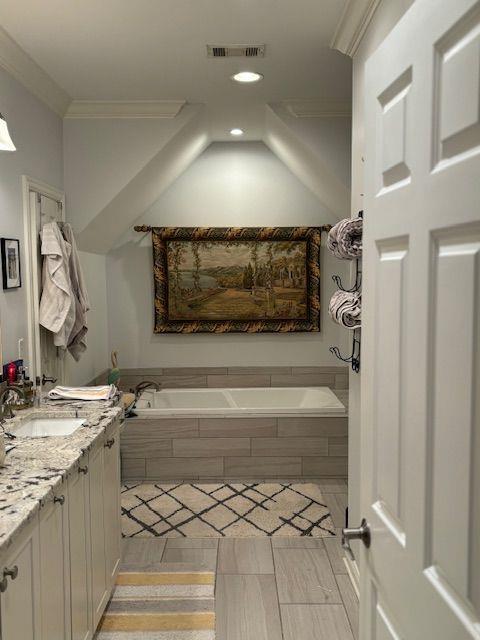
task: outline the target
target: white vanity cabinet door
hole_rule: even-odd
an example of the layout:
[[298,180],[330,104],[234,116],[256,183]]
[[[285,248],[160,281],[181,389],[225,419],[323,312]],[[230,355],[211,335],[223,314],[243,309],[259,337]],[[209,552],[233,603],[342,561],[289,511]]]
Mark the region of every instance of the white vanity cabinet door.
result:
[[7,576],[6,589],[0,596],[0,608],[1,624],[0,637],[4,640],[41,640],[41,629],[40,604],[38,596],[40,589],[39,538],[37,518],[28,529],[22,533],[0,566],[1,578],[5,569],[16,572],[15,580]]
[[40,512],[39,536],[40,548],[40,596],[43,640],[70,640],[71,636],[70,615],[70,582],[69,549],[68,512],[68,502],[67,485],[55,497],[44,506]]
[[104,473],[104,448],[102,440],[89,455],[89,488],[91,559],[91,591],[93,626],[95,630],[102,615],[110,594],[107,585],[105,552],[104,495],[103,489]]
[[120,508],[120,466],[119,429],[117,425],[105,438],[104,453],[104,499],[105,521],[105,542],[107,586],[110,588],[114,585],[120,561],[121,549]]
[[68,503],[70,546],[70,574],[71,596],[71,618],[72,640],[90,640],[93,634],[90,590],[90,578],[91,574],[90,555],[89,504],[88,458],[81,460],[78,468],[71,474],[68,484]]

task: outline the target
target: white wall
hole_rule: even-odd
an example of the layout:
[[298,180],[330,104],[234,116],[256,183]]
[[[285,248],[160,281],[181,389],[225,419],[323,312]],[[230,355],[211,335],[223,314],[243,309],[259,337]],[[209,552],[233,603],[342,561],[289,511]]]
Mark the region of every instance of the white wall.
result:
[[271,107],[295,135],[328,165],[330,169],[345,187],[350,188],[351,176],[351,117],[294,117],[283,104],[272,104]]
[[90,119],[65,119],[64,126],[65,188],[70,219],[74,228],[78,232],[82,231],[92,220],[159,151],[198,111],[197,107],[190,105],[183,108],[176,118],[146,119],[110,119],[106,118]]
[[108,349],[107,302],[106,267],[106,256],[83,252],[79,252],[80,259],[88,292],[91,307],[88,313],[88,324],[89,330],[86,338],[87,344],[87,349],[78,363],[68,354],[66,358],[66,384],[75,386],[85,384],[91,381],[106,369],[110,367],[110,360]]
[[[64,182],[62,119],[58,116],[8,74],[0,69],[0,110],[6,117],[17,151],[12,153],[0,152],[0,237],[20,238],[23,267],[25,263],[24,254],[25,247],[23,222],[22,175],[27,175],[62,190]],[[67,380],[73,384],[79,384],[89,381],[109,366],[108,355],[105,257],[81,253],[80,258],[84,269],[93,309],[88,315],[90,331],[87,338],[88,349],[78,364],[68,354],[66,358]],[[27,340],[28,331],[27,324],[26,289],[24,285],[18,290],[6,291],[0,290],[0,320],[3,348],[3,363],[17,358],[17,345],[19,338],[24,338],[24,358],[28,365]],[[68,199],[67,195],[67,218],[69,218]]]
[[[62,120],[7,73],[0,69],[0,110],[6,117],[11,135],[17,148],[14,153],[0,152],[0,237],[20,238],[23,267],[25,263],[24,254],[23,205],[21,175],[25,174],[45,182],[59,189],[63,187],[62,130]],[[17,343],[19,338],[24,338],[25,359],[27,346],[27,324],[26,289],[24,285],[19,289],[8,291],[0,290],[0,318],[2,333],[3,363],[17,358]],[[25,272],[22,277],[25,283]]]
[[[320,334],[192,335],[153,335],[153,292],[151,239],[132,232],[125,235],[117,248],[108,255],[107,268],[108,309],[110,348],[119,350],[121,367],[260,365],[326,365],[339,363],[328,351],[331,344],[345,345],[346,333],[331,321],[327,312],[328,301],[334,289],[331,273],[345,273],[345,265],[331,257],[325,249],[322,253],[322,330]],[[155,204],[137,223],[164,226],[317,226],[326,223],[325,212],[317,197],[310,192],[262,142],[214,143],[169,187]]]
[[[363,208],[362,195],[364,188],[363,162],[365,133],[364,128],[364,69],[366,61],[388,34],[408,8],[413,4],[413,0],[389,0],[389,2],[382,2],[377,9],[353,61],[353,96],[352,129],[352,215],[355,216]],[[356,526],[361,521],[360,488],[361,469],[360,464],[360,424],[361,410],[360,393],[361,375],[351,372],[349,382],[349,504],[350,526]]]

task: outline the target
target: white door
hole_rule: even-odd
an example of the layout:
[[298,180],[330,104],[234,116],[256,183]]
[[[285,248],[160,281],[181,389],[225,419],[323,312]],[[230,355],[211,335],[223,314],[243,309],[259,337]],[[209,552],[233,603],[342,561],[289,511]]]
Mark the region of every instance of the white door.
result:
[[[42,262],[40,233],[44,224],[53,221],[61,222],[65,220],[64,198],[62,193],[48,186],[24,176],[24,187],[26,204],[25,209],[26,263],[27,280],[26,281],[29,323],[29,341],[30,373],[34,382],[36,378],[40,382],[43,376],[57,380],[61,384],[64,378],[64,353],[53,344],[53,335],[39,324],[39,306],[42,290]],[[43,390],[49,390],[52,385],[47,382]]]
[[[52,333],[40,325],[40,348],[41,362],[40,379],[51,378],[49,379],[58,381],[61,385],[64,375],[64,361],[65,353],[54,345]],[[64,221],[64,211],[62,203],[44,195],[40,195],[37,200],[38,204],[38,211],[37,218],[39,225],[39,234],[44,224],[54,221],[60,222]],[[41,294],[42,262],[41,253],[39,250],[39,257],[40,294]],[[46,382],[43,389],[48,390],[56,384],[52,382]]]
[[366,65],[366,178],[362,369],[362,509],[371,529],[371,547],[361,552],[361,640],[460,640],[480,637],[480,71],[480,2],[472,0],[417,0]]

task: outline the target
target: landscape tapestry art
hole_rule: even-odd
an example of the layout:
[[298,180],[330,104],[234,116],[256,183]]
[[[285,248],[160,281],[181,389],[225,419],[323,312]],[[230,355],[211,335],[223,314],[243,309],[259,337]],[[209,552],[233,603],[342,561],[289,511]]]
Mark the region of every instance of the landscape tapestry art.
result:
[[153,228],[155,299],[155,331],[159,333],[168,332],[204,332],[319,331],[319,270],[320,228]]

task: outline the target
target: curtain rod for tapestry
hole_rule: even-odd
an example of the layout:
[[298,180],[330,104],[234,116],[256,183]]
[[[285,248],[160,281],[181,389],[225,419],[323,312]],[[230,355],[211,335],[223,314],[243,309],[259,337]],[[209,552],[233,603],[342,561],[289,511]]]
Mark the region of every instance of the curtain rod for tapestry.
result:
[[[134,226],[134,231],[144,233],[151,232],[155,227],[150,226],[146,225],[138,225]],[[321,231],[329,232],[331,230],[332,226],[333,225],[323,225],[319,227]]]

